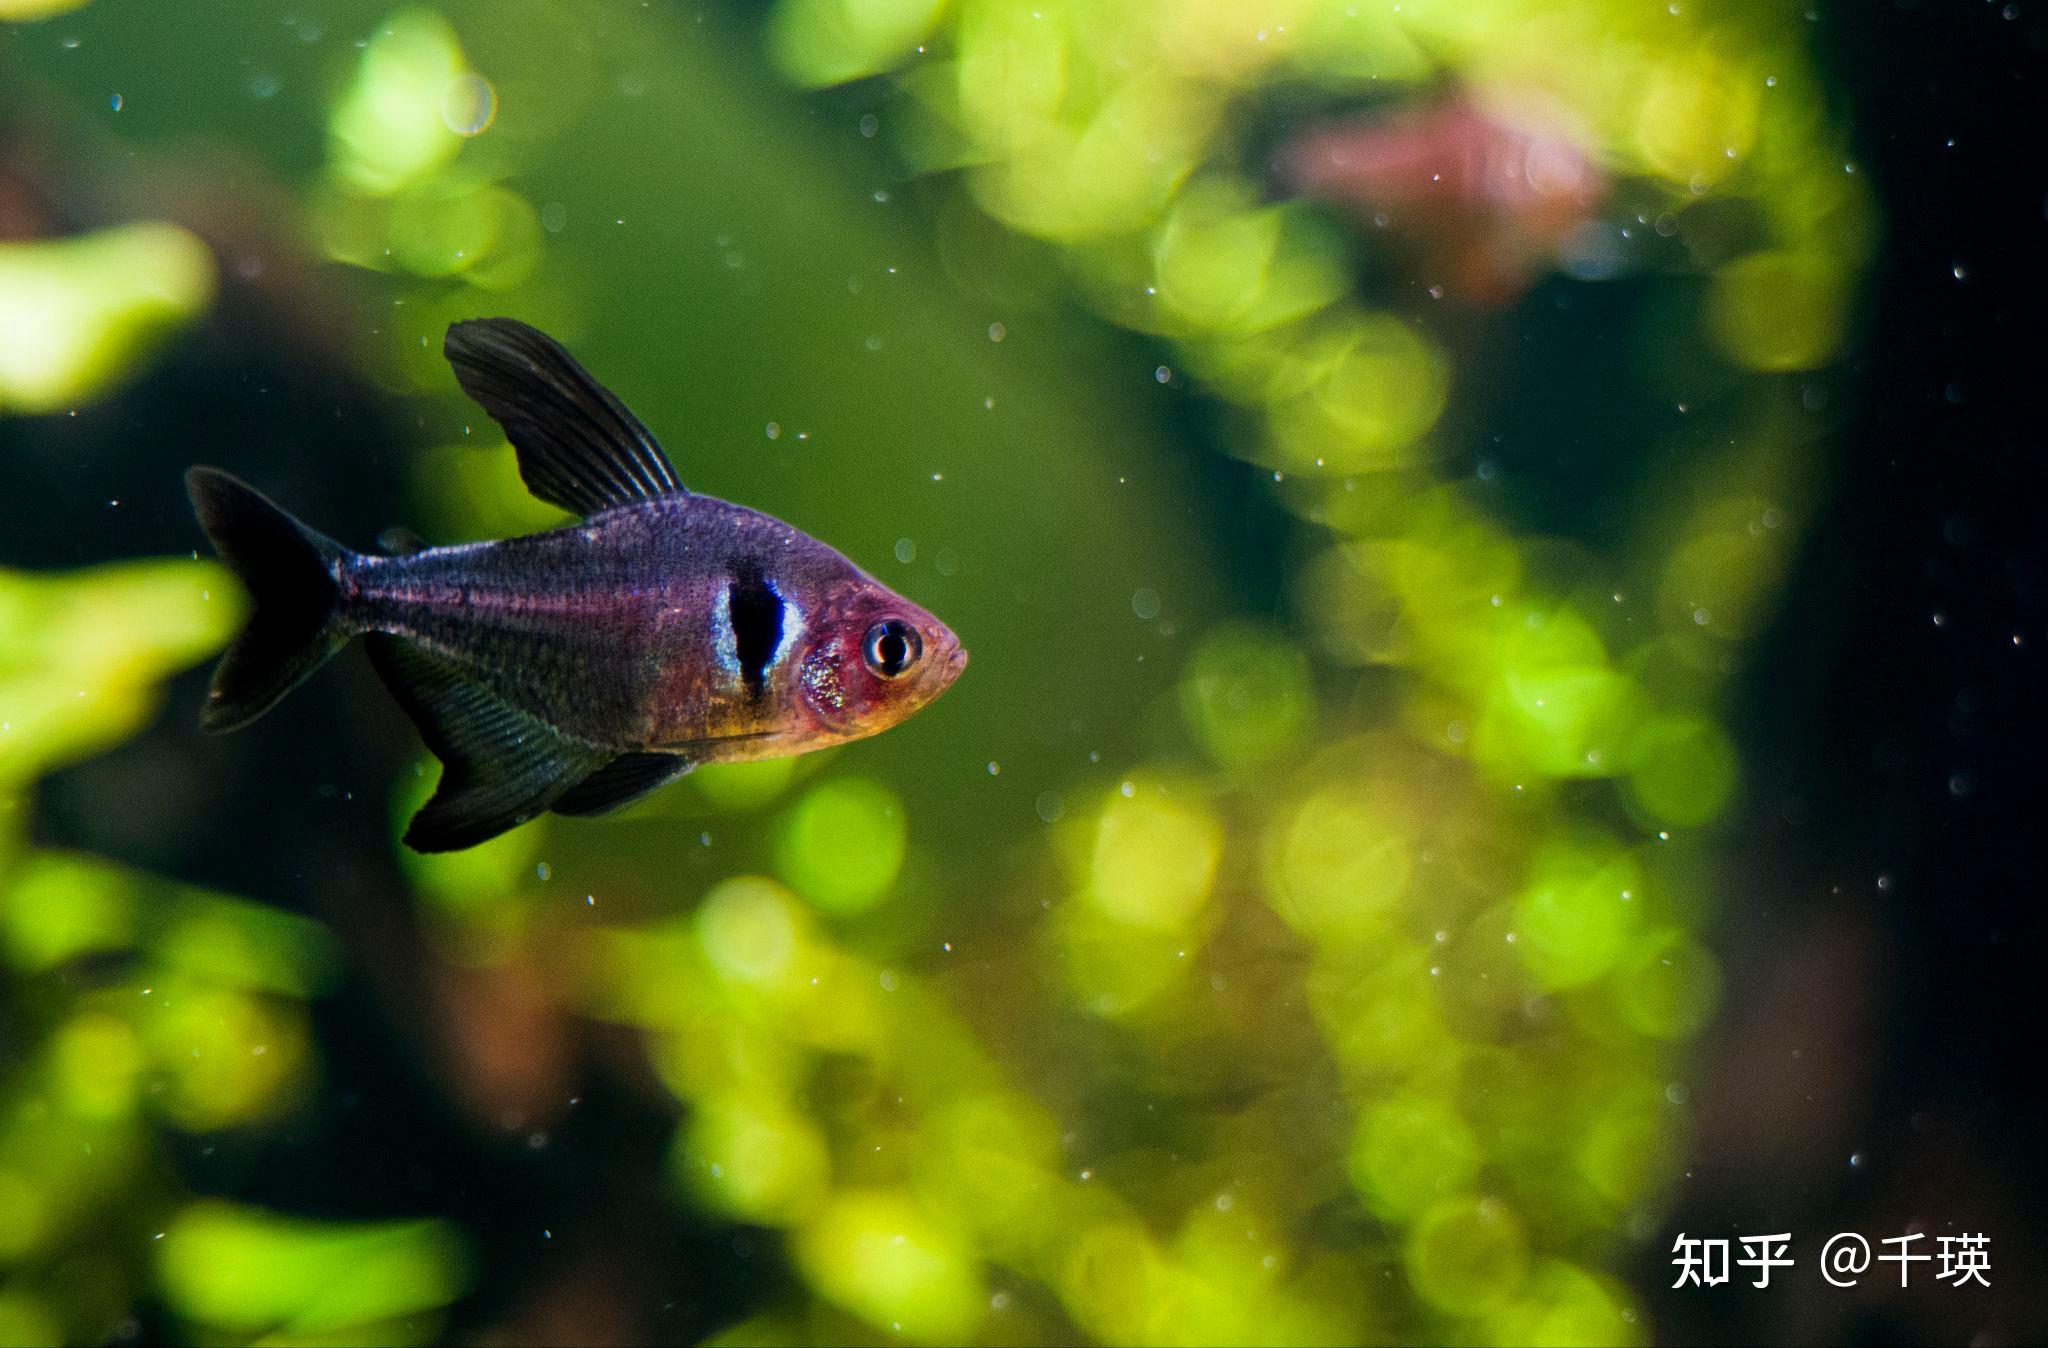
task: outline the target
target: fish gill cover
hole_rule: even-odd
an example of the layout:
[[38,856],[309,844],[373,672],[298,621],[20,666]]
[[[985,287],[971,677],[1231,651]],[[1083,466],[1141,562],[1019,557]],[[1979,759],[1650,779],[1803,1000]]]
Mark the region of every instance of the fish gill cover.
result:
[[[439,543],[555,525],[440,362],[449,322],[514,312],[561,334],[661,433],[690,485],[790,517],[957,626],[977,662],[952,698],[861,749],[705,770],[614,823],[552,818],[459,855],[402,855],[394,841],[433,773],[360,675],[323,673],[262,749],[191,746],[195,666],[230,635],[239,593],[169,514],[139,532],[165,560],[0,577],[0,950],[7,962],[0,1113],[0,1340],[514,1341],[571,1335],[765,1342],[1645,1342],[1657,1332],[1629,1275],[1668,1214],[1695,1138],[1686,1085],[1723,981],[1715,947],[1746,782],[1729,700],[1819,506],[1876,212],[1796,7],[1760,1],[779,0],[757,33],[740,6],[306,3],[261,16],[205,8],[167,33],[138,0],[0,5],[48,118],[8,133],[87,153],[10,156],[0,210],[0,434],[109,407],[238,400],[256,412],[126,419],[89,442],[156,487],[198,454],[332,501],[354,547],[401,518]],[[130,770],[36,786],[160,719]],[[208,339],[254,369],[197,374]],[[134,866],[37,839],[93,839]]]

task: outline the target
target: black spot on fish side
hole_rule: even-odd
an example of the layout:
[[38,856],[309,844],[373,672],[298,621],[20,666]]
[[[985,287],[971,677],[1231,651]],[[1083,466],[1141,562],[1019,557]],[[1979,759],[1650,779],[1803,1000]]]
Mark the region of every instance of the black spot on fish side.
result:
[[756,695],[765,692],[769,669],[781,640],[784,618],[784,600],[754,563],[736,563],[731,567],[727,598],[735,653],[743,682]]

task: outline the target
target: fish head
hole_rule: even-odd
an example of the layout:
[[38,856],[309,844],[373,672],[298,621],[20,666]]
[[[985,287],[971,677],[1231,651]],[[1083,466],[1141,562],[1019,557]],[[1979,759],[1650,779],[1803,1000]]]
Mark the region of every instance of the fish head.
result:
[[825,609],[826,617],[809,624],[795,669],[796,699],[822,739],[849,740],[875,734],[906,719],[934,700],[954,682],[968,663],[968,653],[948,626],[925,610],[863,575],[849,582]]

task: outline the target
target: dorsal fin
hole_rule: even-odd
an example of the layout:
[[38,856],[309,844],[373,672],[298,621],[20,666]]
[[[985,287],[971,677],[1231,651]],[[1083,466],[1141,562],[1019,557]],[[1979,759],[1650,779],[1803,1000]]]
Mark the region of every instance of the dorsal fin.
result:
[[658,753],[628,753],[590,774],[555,801],[550,808],[562,815],[590,815],[606,813],[631,804],[691,770],[696,764],[690,759],[679,755]]
[[373,663],[444,768],[434,795],[412,820],[403,841],[423,853],[455,850],[475,845],[538,816],[613,755],[608,751],[563,736],[541,721],[508,704],[465,676],[459,667],[409,641],[377,632],[365,638]]
[[462,388],[502,426],[516,450],[520,474],[534,496],[583,516],[658,496],[684,493],[669,460],[652,435],[617,398],[593,379],[558,343],[532,327],[507,317],[459,321],[448,328],[443,347]]

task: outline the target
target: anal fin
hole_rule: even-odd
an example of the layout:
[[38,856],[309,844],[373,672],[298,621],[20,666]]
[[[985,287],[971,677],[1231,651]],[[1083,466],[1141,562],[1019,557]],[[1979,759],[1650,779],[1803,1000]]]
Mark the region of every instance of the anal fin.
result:
[[675,754],[657,753],[627,753],[591,773],[556,800],[550,808],[556,813],[575,816],[601,814],[625,807],[690,771],[696,765],[692,760]]
[[421,852],[451,851],[473,846],[539,816],[614,755],[611,751],[564,736],[545,723],[507,703],[466,676],[457,665],[409,641],[379,633],[365,640],[373,663],[444,767],[435,794],[412,820],[403,841]]

